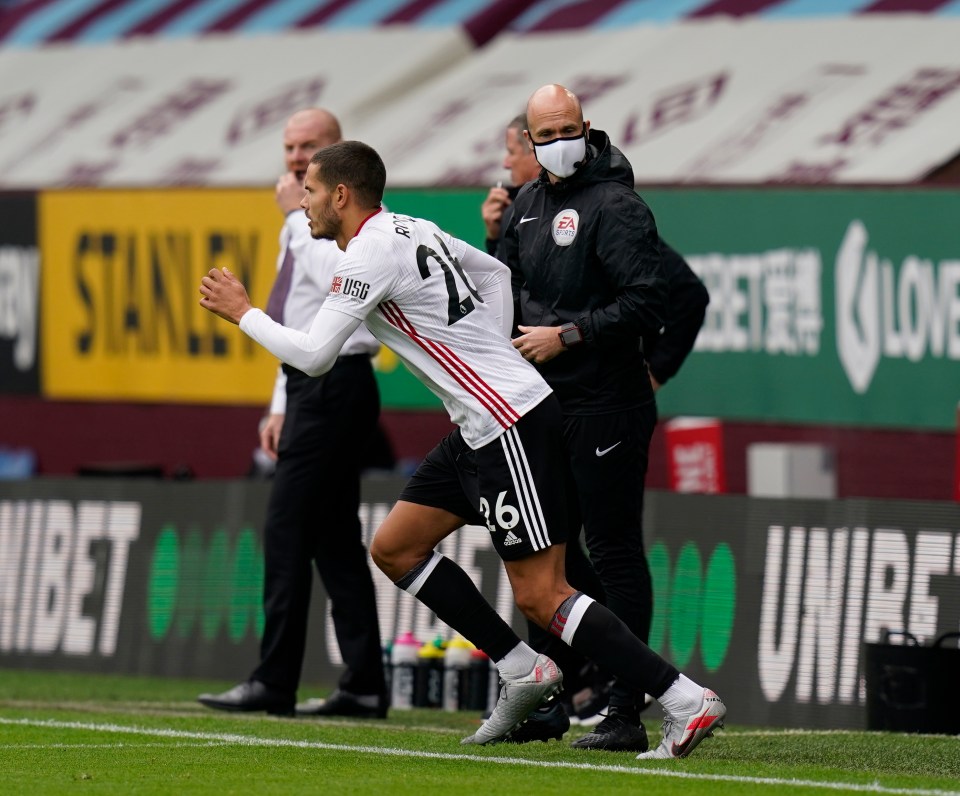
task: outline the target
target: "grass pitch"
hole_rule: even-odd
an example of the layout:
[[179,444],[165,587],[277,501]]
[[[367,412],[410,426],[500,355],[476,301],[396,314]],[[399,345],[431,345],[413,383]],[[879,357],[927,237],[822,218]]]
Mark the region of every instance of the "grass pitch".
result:
[[[567,743],[583,731],[574,726],[562,742],[463,748],[458,741],[477,727],[479,715],[421,710],[392,712],[386,721],[362,721],[272,718],[257,714],[223,714],[205,709],[194,701],[198,692],[222,690],[233,683],[46,673],[0,670],[0,792],[7,794],[263,794],[373,794],[383,796],[438,793],[518,796],[522,794],[587,794],[595,796],[644,792],[667,796],[691,794],[820,794],[832,792],[960,796],[960,737],[746,728],[731,723],[684,761],[637,761],[633,754],[575,751]],[[658,716],[645,716],[652,743],[659,739]]]

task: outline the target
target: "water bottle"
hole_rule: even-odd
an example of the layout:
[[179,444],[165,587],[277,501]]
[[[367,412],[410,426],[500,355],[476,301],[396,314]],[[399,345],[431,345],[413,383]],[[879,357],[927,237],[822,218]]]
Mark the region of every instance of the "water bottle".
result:
[[443,674],[445,653],[443,640],[439,637],[432,642],[426,643],[420,647],[417,658],[413,702],[415,707],[434,708],[440,708],[442,704]]
[[475,648],[473,644],[460,636],[456,636],[447,646],[444,662],[443,697],[443,711],[455,711],[465,709],[467,698],[467,676],[472,652]]
[[471,654],[468,670],[465,710],[486,712],[489,700],[490,676],[490,660],[486,654],[480,650],[474,649]]
[[395,709],[411,709],[413,705],[415,674],[418,653],[420,645],[413,633],[409,631],[397,637],[394,642],[391,653],[392,674],[391,695],[391,707]]

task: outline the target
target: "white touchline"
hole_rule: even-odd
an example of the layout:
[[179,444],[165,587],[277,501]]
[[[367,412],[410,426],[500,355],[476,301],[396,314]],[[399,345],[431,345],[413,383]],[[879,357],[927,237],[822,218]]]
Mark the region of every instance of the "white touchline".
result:
[[[684,779],[766,785],[777,787],[803,787],[839,791],[886,794],[898,796],[960,796],[960,791],[929,789],[892,788],[876,785],[806,780],[694,773],[654,768],[576,763],[557,761],[537,761],[516,758],[416,751],[392,748],[267,738],[227,733],[207,733],[111,724],[96,724],[55,720],[13,719],[0,717],[0,725],[42,727],[205,741],[244,746],[316,749],[436,760],[469,761],[480,763],[546,768],[583,770]],[[62,742],[55,745],[62,748]]]

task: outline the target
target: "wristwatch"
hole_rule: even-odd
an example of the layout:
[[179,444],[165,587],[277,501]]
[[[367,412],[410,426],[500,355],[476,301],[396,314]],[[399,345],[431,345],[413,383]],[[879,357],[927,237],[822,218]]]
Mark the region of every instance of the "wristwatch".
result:
[[583,342],[583,334],[577,325],[571,321],[560,326],[559,336],[561,344],[564,348],[569,348]]

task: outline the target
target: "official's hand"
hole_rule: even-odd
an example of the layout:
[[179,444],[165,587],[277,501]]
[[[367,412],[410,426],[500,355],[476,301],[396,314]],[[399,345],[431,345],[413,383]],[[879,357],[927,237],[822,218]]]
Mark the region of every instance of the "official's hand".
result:
[[305,193],[302,183],[293,172],[287,172],[278,179],[276,186],[276,192],[275,196],[277,205],[283,214],[286,215],[301,208],[300,203]]
[[242,317],[252,306],[245,288],[241,282],[225,266],[222,270],[212,269],[201,280],[200,291],[203,296],[199,302],[202,307],[237,325]]
[[552,359],[565,350],[559,338],[560,327],[541,326],[537,327],[517,326],[522,335],[513,339],[512,343],[525,359],[536,364],[544,363]]
[[284,421],[285,415],[281,414],[269,414],[262,424],[259,435],[261,449],[273,460],[277,460],[279,440]]
[[486,237],[491,238],[498,238],[500,234],[500,225],[504,210],[511,202],[508,191],[501,187],[492,187],[481,206],[481,215],[486,228]]
[[652,373],[648,370],[648,374],[652,389],[655,393],[659,390],[662,385],[657,380]]

